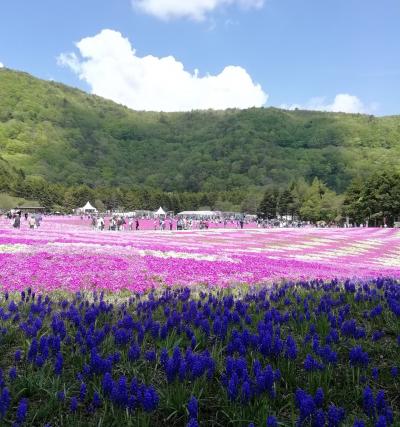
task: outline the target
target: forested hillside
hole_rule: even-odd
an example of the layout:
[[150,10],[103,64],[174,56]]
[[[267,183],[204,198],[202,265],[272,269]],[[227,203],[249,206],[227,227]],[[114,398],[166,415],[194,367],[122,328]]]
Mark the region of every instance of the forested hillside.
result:
[[362,177],[381,169],[400,170],[400,116],[378,118],[373,116],[303,111],[287,111],[271,108],[219,111],[197,111],[185,113],[153,113],[133,111],[112,102],[54,82],[43,81],[23,73],[0,68],[0,181],[4,184],[12,174],[43,176],[47,181],[66,185],[87,184],[91,186],[127,186],[140,184],[166,191],[217,191],[268,185],[285,185],[301,176],[310,182],[315,176],[335,191],[342,192],[354,177]]

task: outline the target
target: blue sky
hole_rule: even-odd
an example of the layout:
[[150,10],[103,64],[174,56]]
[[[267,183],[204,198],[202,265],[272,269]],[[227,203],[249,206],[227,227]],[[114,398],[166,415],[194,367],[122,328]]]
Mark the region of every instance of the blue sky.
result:
[[399,114],[400,84],[400,0],[156,0],[71,0],[67,1],[43,0],[2,0],[0,8],[0,62],[10,68],[26,71],[38,77],[60,81],[109,98],[137,109],[184,110],[195,108],[223,108],[231,106],[244,107],[255,105],[278,106],[374,113],[380,115]]

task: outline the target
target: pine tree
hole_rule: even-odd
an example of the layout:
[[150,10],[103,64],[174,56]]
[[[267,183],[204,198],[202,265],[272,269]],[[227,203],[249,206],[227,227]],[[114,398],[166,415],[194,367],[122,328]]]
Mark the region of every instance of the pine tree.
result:
[[271,219],[276,218],[279,202],[279,189],[270,187],[265,192],[263,198],[260,203],[257,214],[261,217],[267,219]]

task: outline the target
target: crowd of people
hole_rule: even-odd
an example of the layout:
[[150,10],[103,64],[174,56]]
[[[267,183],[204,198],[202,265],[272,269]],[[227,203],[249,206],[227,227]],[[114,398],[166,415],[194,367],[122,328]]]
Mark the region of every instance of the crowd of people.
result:
[[[110,216],[95,214],[88,214],[86,215],[81,215],[81,219],[89,219],[93,230],[126,231],[140,231],[142,221],[143,229],[152,230],[205,230],[216,228],[242,229],[246,227],[261,228],[292,228],[315,227],[323,228],[338,227],[338,224],[333,223],[331,224],[321,221],[316,224],[312,224],[308,221],[303,221],[292,219],[270,219],[238,217],[221,217],[205,218],[164,215],[149,217],[148,216],[138,217],[134,217],[122,214],[115,214]],[[24,213],[20,210],[11,210],[5,214],[14,229],[20,229],[24,221],[29,229],[39,229],[43,216],[39,213]],[[341,227],[367,227],[368,224],[355,225],[350,223],[343,223]]]
[[41,214],[37,213],[33,213],[29,214],[30,213],[26,212],[22,215],[22,211],[18,210],[16,211],[9,211],[6,215],[10,222],[13,228],[18,229],[20,229],[21,225],[21,218],[24,217],[25,222],[27,222],[29,228],[31,229],[35,229],[40,227],[40,224],[42,220],[42,218]]
[[272,219],[266,219],[258,218],[256,222],[257,222],[257,227],[260,228],[298,228],[309,227],[311,222],[307,221],[294,220]]
[[[123,231],[127,230],[131,231],[136,230],[140,230],[140,221],[145,221],[147,225],[146,229],[161,230],[194,230],[192,229],[207,230],[210,228],[237,228],[243,229],[245,224],[252,222],[255,227],[254,221],[245,220],[243,217],[239,218],[214,218],[210,219],[206,218],[200,218],[164,216],[157,216],[152,218],[148,217],[130,217],[119,214],[108,217],[100,215],[89,215],[86,217],[90,219],[92,229],[97,230]],[[83,214],[80,219],[84,219]],[[153,225],[149,227],[149,222]]]
[[[99,230],[101,231],[107,228],[108,230],[113,231],[122,231],[126,229],[138,231],[140,227],[139,218],[127,218],[121,215],[112,216],[108,219],[108,223],[106,226],[106,218],[103,216],[97,216],[91,215],[91,225],[94,230]],[[83,216],[80,217],[83,219]]]
[[[207,230],[213,228],[231,228],[242,229],[248,226],[255,228],[293,228],[316,227],[322,228],[329,227],[337,227],[337,224],[329,224],[322,221],[314,225],[308,221],[304,221],[291,219],[273,219],[251,218],[240,217],[224,218],[220,217],[216,218],[206,218],[184,217],[178,216],[176,217],[169,217],[141,218],[144,220],[152,221],[153,230],[192,230],[196,229],[203,230]],[[136,224],[135,230],[139,229],[138,218],[128,218],[128,227],[125,227],[126,218],[122,217],[110,218],[110,223],[109,230],[122,230],[126,229],[133,230],[132,224],[135,220]],[[101,227],[97,226],[98,229],[105,229]],[[351,224],[345,226],[351,227]]]

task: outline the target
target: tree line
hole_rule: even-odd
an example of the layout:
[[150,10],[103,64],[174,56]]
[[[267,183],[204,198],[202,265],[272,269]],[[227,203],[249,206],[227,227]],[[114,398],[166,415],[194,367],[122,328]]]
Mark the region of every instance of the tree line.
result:
[[90,200],[100,211],[113,210],[133,211],[138,210],[155,210],[160,206],[175,213],[185,210],[206,209],[254,214],[266,219],[271,219],[283,216],[291,216],[305,221],[335,223],[348,221],[355,224],[381,225],[386,224],[390,226],[400,219],[400,173],[385,171],[372,173],[369,177],[354,179],[343,194],[338,194],[327,186],[322,180],[315,177],[311,183],[302,178],[292,181],[288,186],[269,186],[265,188],[255,187],[247,189],[236,189],[228,191],[202,192],[167,192],[146,186],[113,187],[101,186],[92,188],[87,185],[66,186],[47,182],[43,177],[25,177],[22,172],[12,181],[0,180],[0,191],[21,198],[36,201],[50,211],[70,212]]
[[258,214],[267,219],[290,215],[310,222],[324,221],[328,223],[348,222],[352,224],[359,225],[379,226],[384,225],[391,226],[400,221],[400,174],[396,172],[383,170],[372,174],[368,177],[354,179],[343,194],[337,194],[316,177],[311,184],[307,184],[303,179],[291,184],[287,188],[271,187],[267,188],[259,205]]
[[230,191],[208,192],[167,192],[149,187],[143,186],[115,187],[101,186],[93,188],[85,184],[70,186],[48,182],[42,177],[21,177],[10,184],[0,183],[0,191],[22,199],[33,200],[50,211],[70,212],[74,209],[83,206],[88,200],[101,211],[110,210],[114,211],[155,210],[160,206],[176,213],[182,210],[205,209],[212,209],[224,211],[239,211],[243,210],[256,212],[259,196],[251,197],[246,196],[246,191],[239,189]]

